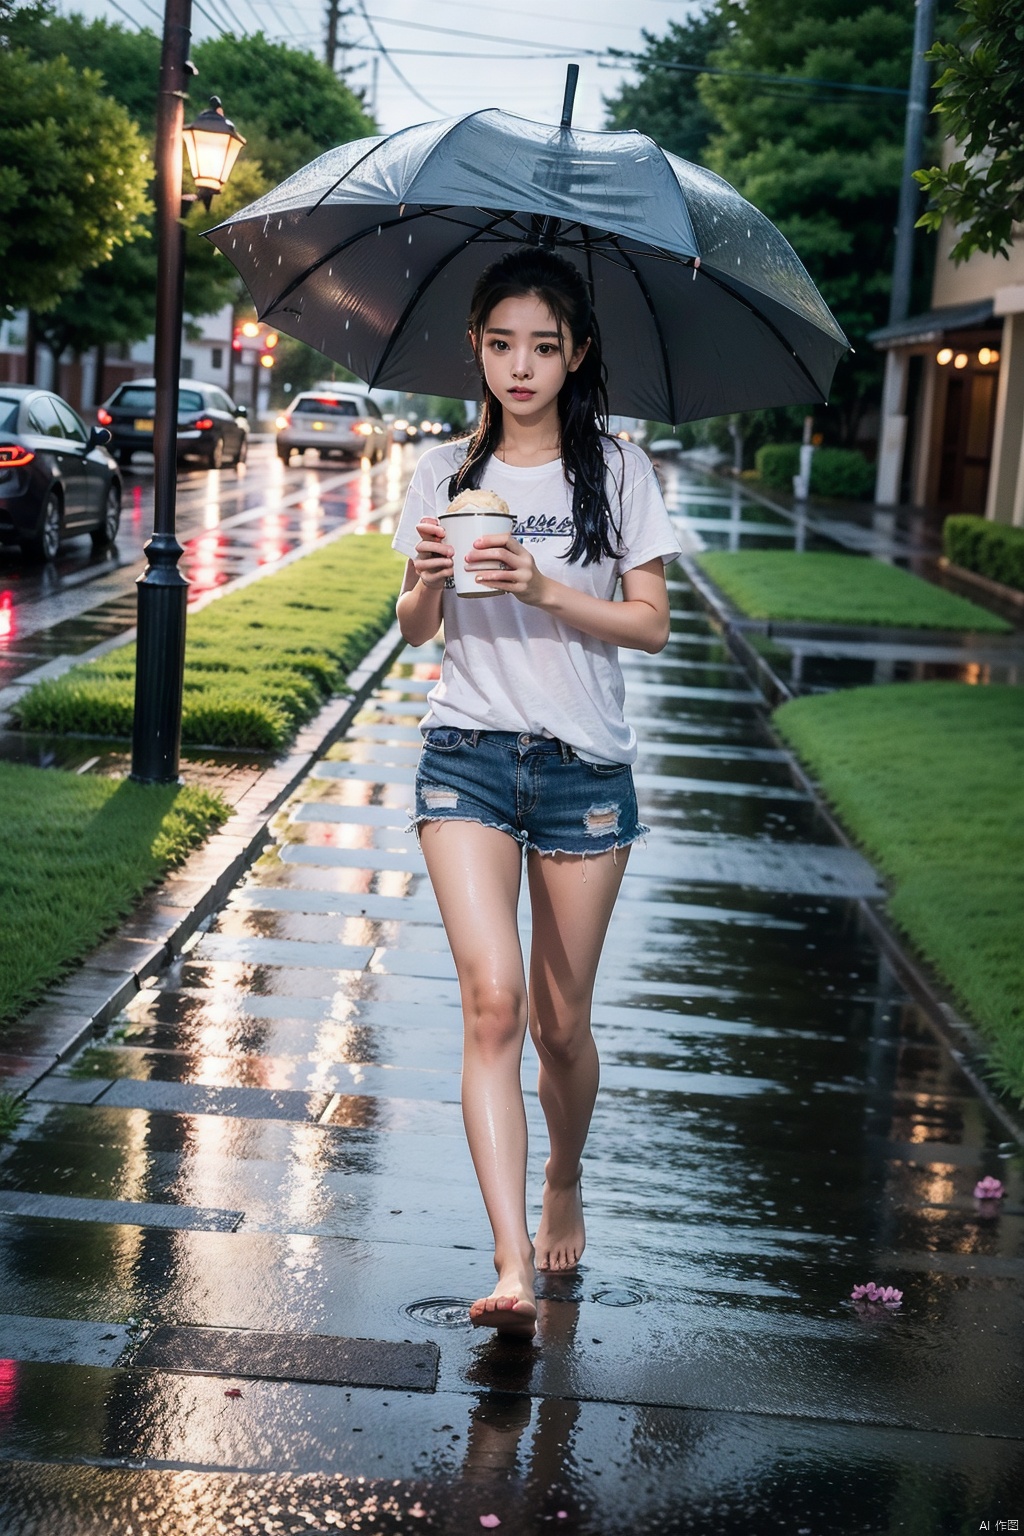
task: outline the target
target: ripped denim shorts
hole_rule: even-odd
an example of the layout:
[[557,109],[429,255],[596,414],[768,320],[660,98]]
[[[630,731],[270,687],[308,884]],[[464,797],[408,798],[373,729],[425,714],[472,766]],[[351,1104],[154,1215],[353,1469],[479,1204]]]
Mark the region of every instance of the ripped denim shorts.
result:
[[596,854],[628,846],[650,831],[640,823],[631,767],[623,764],[594,764],[579,758],[570,746],[554,738],[508,732],[432,728],[426,732],[417,771],[414,825],[437,820],[474,821],[506,833],[526,848],[544,853]]

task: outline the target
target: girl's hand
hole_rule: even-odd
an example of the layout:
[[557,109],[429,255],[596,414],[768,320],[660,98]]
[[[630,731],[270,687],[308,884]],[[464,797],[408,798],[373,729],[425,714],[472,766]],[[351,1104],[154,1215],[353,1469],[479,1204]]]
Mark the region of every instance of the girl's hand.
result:
[[441,524],[433,519],[425,518],[416,524],[416,530],[420,537],[413,565],[420,583],[428,590],[442,590],[448,579],[453,577],[453,560],[454,550],[444,542],[444,531]]
[[500,558],[503,569],[483,570],[476,575],[477,583],[497,591],[508,592],[527,605],[538,606],[543,602],[549,582],[538,570],[532,554],[510,534],[490,534],[478,538],[466,558],[467,568],[471,569],[480,561]]

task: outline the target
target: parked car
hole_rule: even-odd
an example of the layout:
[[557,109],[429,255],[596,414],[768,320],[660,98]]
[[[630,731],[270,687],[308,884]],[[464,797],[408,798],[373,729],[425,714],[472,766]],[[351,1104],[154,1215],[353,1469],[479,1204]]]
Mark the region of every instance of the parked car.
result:
[[121,507],[121,477],[108,448],[110,432],[102,428],[87,429],[78,414],[57,394],[31,386],[0,384],[0,544],[19,544],[28,557],[39,560],[54,559],[65,536],[89,532],[97,549],[115,542],[119,526]]
[[[237,404],[218,386],[191,379],[179,383],[178,406],[177,459],[199,458],[209,469],[220,469],[224,464],[237,465],[246,460],[249,430],[246,407]],[[123,466],[128,465],[136,451],[152,452],[156,390],[155,379],[138,379],[118,387],[97,413],[98,423],[111,431],[113,452]]]
[[419,426],[404,417],[399,417],[394,420],[392,430],[393,440],[397,442],[416,442],[420,435]]
[[316,448],[321,459],[340,458],[353,460],[367,458],[372,464],[384,459],[390,445],[391,433],[376,402],[359,392],[331,388],[299,393],[277,420],[277,454],[287,466],[293,453]]

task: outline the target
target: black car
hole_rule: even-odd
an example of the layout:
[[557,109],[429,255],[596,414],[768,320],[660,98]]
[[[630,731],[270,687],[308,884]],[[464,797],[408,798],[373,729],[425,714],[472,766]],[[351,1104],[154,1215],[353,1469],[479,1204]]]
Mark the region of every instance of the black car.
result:
[[19,544],[28,557],[44,561],[55,558],[64,536],[90,532],[96,549],[114,542],[119,528],[121,505],[121,477],[107,447],[111,434],[102,428],[88,430],[76,412],[58,395],[34,387],[0,383],[0,544]]
[[[247,456],[249,426],[246,408],[236,404],[217,386],[190,379],[179,383],[178,406],[177,459],[198,458],[209,468],[218,469],[226,464],[239,465]],[[155,379],[138,380],[121,385],[97,412],[98,424],[110,430],[113,439],[112,450],[123,467],[130,464],[134,451],[152,452],[155,411]]]

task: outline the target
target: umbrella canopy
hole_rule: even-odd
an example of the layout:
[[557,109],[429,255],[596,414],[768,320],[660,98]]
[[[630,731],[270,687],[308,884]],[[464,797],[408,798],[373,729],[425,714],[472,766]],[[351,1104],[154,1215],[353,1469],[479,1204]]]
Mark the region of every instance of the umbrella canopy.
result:
[[535,123],[495,109],[414,126],[388,136],[355,141],[328,152],[208,234],[240,271],[261,318],[341,363],[371,385],[464,398],[480,396],[480,381],[465,331],[470,295],[480,271],[514,246],[539,242],[576,263],[590,280],[608,369],[612,411],[673,423],[759,407],[825,401],[836,363],[849,345],[793,250],[773,225],[720,177],[669,154],[639,132],[590,132]]

